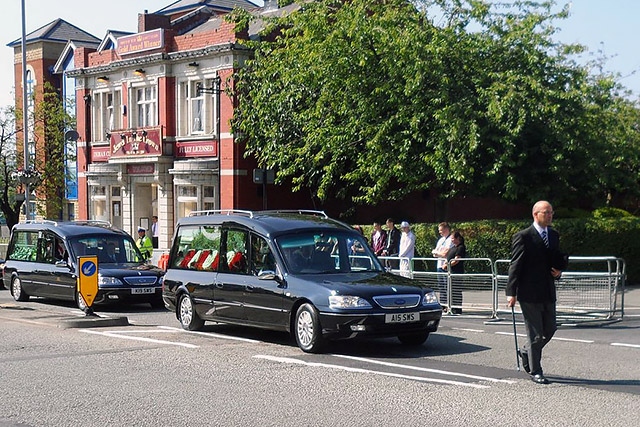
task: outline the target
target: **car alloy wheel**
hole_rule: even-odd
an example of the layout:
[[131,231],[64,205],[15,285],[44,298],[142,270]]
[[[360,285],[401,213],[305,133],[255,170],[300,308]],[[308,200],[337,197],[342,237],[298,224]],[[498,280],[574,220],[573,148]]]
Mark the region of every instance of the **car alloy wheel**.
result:
[[183,329],[192,331],[201,329],[205,322],[199,317],[195,311],[192,300],[188,294],[184,294],[180,297],[180,301],[178,307],[178,317],[180,322]]
[[28,300],[29,299],[29,295],[24,291],[21,285],[21,279],[17,277],[15,277],[12,282],[11,287],[11,292],[13,297],[16,301],[20,301],[23,302]]
[[295,324],[295,333],[297,344],[304,352],[315,353],[320,351],[324,344],[322,333],[322,329],[319,320],[317,311],[312,305],[307,303],[300,306],[296,313]]

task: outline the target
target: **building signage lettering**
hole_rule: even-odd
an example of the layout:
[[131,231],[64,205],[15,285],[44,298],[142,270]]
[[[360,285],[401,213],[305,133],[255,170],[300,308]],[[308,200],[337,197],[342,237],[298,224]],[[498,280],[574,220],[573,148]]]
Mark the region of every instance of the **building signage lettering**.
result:
[[215,157],[218,155],[216,142],[211,140],[206,141],[186,142],[176,142],[176,157],[180,158],[195,157]]
[[115,132],[111,134],[111,157],[128,157],[146,155],[151,155],[158,156],[162,154],[161,143],[162,137],[159,129],[150,129],[146,130],[127,131],[119,134]]
[[132,175],[141,175],[152,174],[155,172],[155,168],[154,164],[128,164],[126,170],[127,170],[127,174]]
[[91,162],[106,162],[109,160],[111,151],[109,146],[104,146],[102,147],[91,147]]
[[164,42],[163,29],[157,29],[137,34],[120,37],[117,40],[118,45],[117,50],[117,54],[124,55],[161,48],[164,47]]

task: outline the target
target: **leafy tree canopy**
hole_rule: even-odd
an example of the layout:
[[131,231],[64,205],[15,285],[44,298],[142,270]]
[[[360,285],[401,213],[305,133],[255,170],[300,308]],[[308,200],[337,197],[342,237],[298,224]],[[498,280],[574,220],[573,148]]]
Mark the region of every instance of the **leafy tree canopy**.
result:
[[[554,2],[518,1],[491,4],[475,0],[441,0],[408,2],[403,0],[320,0],[311,2],[285,16],[267,19],[261,42],[248,42],[255,54],[236,75],[236,95],[240,98],[232,126],[235,133],[245,137],[247,155],[254,155],[262,166],[277,169],[279,179],[290,178],[296,187],[312,187],[321,199],[336,196],[364,204],[399,198],[414,190],[436,189],[443,198],[458,195],[498,196],[507,200],[524,201],[551,198],[558,203],[611,198],[617,190],[638,191],[638,106],[618,94],[623,89],[612,76],[593,74],[590,66],[578,66],[571,56],[584,50],[582,46],[555,43],[553,22],[567,17],[568,9],[556,7]],[[248,15],[238,12],[231,18],[246,25]]]

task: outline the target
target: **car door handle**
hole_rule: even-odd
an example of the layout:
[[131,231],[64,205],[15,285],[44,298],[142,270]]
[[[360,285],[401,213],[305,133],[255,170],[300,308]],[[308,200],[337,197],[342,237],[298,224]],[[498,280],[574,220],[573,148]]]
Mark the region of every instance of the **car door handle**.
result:
[[251,292],[253,292],[255,288],[253,285],[246,285],[245,287],[246,291]]
[[215,287],[221,289],[224,287],[224,283],[221,283],[219,282],[215,284]]

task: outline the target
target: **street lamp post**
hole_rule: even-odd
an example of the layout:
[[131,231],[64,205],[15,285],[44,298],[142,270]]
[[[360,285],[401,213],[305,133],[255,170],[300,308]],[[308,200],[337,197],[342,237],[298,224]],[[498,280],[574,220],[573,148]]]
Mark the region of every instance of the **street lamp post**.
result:
[[[203,93],[211,94],[215,95],[215,104],[216,116],[215,118],[217,147],[216,148],[218,157],[220,157],[220,139],[221,141],[220,133],[221,111],[221,105],[220,96],[222,92],[221,85],[221,78],[218,74],[213,80],[213,87],[204,87],[198,82],[196,86],[196,91],[198,96]],[[218,209],[220,206],[220,192],[218,189],[217,193],[218,197]]]
[[[28,98],[26,51],[26,25],[25,0],[21,0],[22,24],[21,42],[22,66],[22,86],[23,120],[23,139],[24,156],[23,170],[26,174],[29,170],[28,125]],[[25,197],[24,201],[25,209],[25,216],[28,221],[30,218],[30,184],[29,180],[24,180],[25,189]]]

